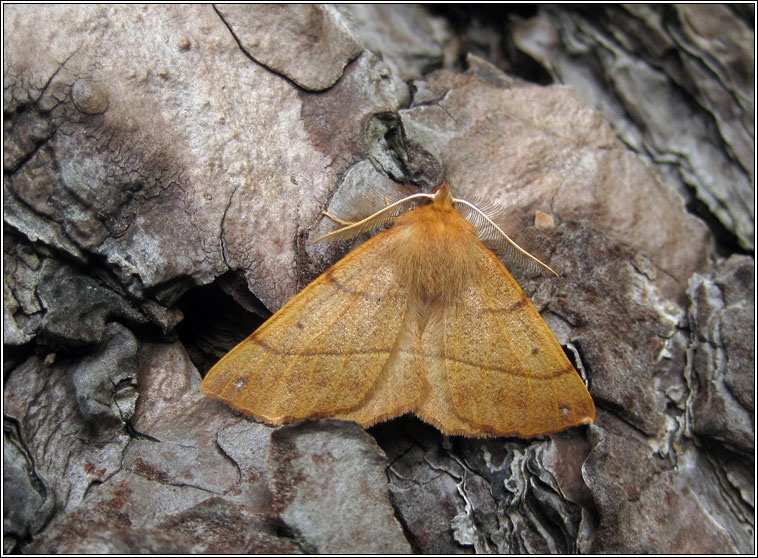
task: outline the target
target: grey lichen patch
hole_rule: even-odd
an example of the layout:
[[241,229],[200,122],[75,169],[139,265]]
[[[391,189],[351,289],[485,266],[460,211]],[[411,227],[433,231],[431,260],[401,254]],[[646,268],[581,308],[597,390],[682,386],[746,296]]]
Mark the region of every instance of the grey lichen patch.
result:
[[355,39],[343,15],[332,6],[300,4],[266,5],[230,5],[220,4],[215,7],[244,51],[257,62],[285,76],[307,90],[316,91],[327,89],[336,83],[348,63],[359,55],[363,48]]

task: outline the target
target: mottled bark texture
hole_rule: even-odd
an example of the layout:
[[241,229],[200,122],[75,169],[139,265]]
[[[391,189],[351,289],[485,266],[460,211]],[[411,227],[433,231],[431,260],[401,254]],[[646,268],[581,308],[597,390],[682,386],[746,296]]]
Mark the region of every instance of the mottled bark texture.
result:
[[[490,7],[186,5],[182,6],[4,5],[4,14],[4,307],[4,551],[89,553],[408,552],[753,552],[754,535],[754,39],[752,5],[545,7]],[[513,236],[524,238],[562,274],[558,279],[514,273],[587,379],[599,412],[595,424],[535,440],[445,438],[433,428],[407,416],[364,430],[351,423],[316,421],[276,428],[247,419],[199,393],[201,376],[221,355],[351,247],[310,243],[335,225],[319,216],[323,208],[346,219],[363,216],[401,193],[430,187],[444,175],[456,196],[502,205]],[[533,227],[537,211],[548,215],[547,226]]]

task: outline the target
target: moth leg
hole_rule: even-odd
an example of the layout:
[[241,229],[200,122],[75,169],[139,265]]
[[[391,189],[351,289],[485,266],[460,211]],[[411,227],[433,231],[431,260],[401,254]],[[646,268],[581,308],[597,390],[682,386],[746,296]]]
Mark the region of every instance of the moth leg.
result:
[[347,221],[341,219],[333,215],[326,211],[321,211],[322,214],[340,225],[345,226],[349,226],[355,224],[355,222]]

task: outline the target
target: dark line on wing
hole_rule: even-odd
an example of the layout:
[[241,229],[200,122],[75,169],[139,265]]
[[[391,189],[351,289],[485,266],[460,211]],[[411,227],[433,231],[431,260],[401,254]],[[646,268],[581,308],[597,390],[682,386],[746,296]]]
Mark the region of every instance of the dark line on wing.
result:
[[401,289],[399,285],[395,285],[396,289],[385,289],[380,296],[365,292],[354,291],[335,278],[329,273],[327,273],[324,278],[326,282],[335,287],[336,289],[354,296],[360,296],[372,302],[381,302],[389,298],[392,299],[396,299],[400,297],[402,293]]
[[[281,356],[303,357],[324,356],[345,356],[362,355],[391,354],[393,348],[387,349],[376,348],[374,349],[368,349],[340,351],[303,351],[291,352],[276,350],[272,348],[264,342],[256,339],[249,340],[255,343],[268,352]],[[570,365],[557,373],[549,376],[541,375],[536,376],[525,372],[520,372],[501,367],[483,365],[470,361],[447,356],[446,359],[454,362],[484,370],[491,370],[512,376],[527,377],[537,380],[543,380],[554,379],[570,373],[574,372],[574,368]],[[419,353],[405,350],[400,352],[414,356],[420,356],[424,358],[433,358],[440,355]]]
[[522,292],[522,295],[519,301],[506,308],[490,308],[478,309],[477,314],[491,313],[496,314],[509,314],[517,311],[528,303],[528,298],[525,293]]

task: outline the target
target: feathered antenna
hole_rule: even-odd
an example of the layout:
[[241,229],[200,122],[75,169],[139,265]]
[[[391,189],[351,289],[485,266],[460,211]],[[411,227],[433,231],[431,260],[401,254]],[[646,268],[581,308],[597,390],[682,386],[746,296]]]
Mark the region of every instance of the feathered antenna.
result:
[[354,223],[350,223],[337,218],[326,212],[322,213],[337,223],[347,226],[341,229],[325,234],[314,240],[314,243],[327,239],[336,241],[339,240],[346,240],[354,238],[361,234],[369,232],[375,229],[393,222],[398,216],[408,210],[408,206],[418,202],[421,199],[431,200],[434,196],[430,194],[421,193],[408,196],[394,203],[390,204],[386,207],[363,219]]
[[515,242],[489,217],[473,204],[463,199],[453,198],[456,209],[470,222],[475,226],[481,240],[493,248],[496,252],[500,252],[505,258],[528,270],[537,271],[546,270],[558,277],[557,272],[522,248]]
[[[459,213],[475,226],[480,239],[487,244],[497,253],[507,260],[514,263],[523,269],[536,272],[546,270],[558,277],[557,272],[522,248],[505,233],[499,226],[474,204],[462,199],[452,198],[452,202]],[[314,240],[314,243],[327,239],[335,241],[352,239],[362,234],[390,224],[400,215],[422,200],[434,200],[435,194],[420,193],[407,196],[393,203],[389,203],[386,207],[357,222],[351,222],[340,219],[326,212],[321,212],[344,228],[325,234]],[[485,202],[481,204],[490,209],[493,213],[497,213],[502,207],[490,202]]]

